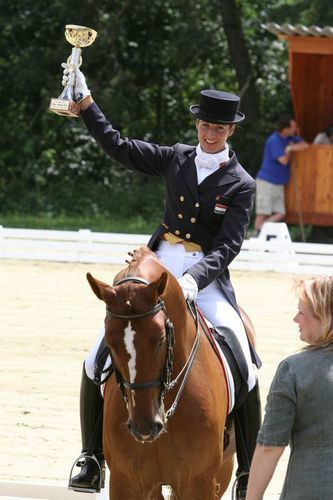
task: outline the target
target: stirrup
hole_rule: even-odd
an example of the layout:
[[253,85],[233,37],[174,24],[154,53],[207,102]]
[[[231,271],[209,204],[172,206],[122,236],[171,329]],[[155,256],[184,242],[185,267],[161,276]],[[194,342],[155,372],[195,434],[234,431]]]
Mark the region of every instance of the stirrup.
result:
[[[103,475],[103,471],[101,467],[100,463],[94,454],[89,456],[86,452],[82,452],[79,456],[74,462],[71,468],[68,485],[68,489],[78,492],[89,493],[99,493],[104,486]],[[79,462],[82,460],[88,458],[97,463],[99,473],[99,477],[98,484],[96,488],[86,488],[78,486],[71,486],[71,482],[73,478],[73,473],[74,467],[83,465],[83,462]]]
[[232,489],[231,496],[232,500],[237,500],[240,498],[244,498],[244,500],[245,500],[246,492],[246,488],[244,491],[245,496],[239,497],[239,490],[238,488],[240,484],[240,482],[239,480],[247,476],[248,479],[249,475],[249,472],[241,472],[236,478],[233,484]]

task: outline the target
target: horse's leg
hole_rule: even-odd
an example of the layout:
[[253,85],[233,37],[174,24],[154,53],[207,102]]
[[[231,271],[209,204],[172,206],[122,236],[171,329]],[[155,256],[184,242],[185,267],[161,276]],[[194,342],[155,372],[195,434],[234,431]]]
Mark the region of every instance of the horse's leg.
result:
[[217,497],[220,499],[227,489],[229,484],[230,483],[233,471],[234,463],[234,456],[232,455],[223,465],[219,474],[219,488]]
[[142,495],[135,489],[136,482],[134,478],[131,479],[116,471],[112,470],[110,474],[109,491],[109,500],[138,500],[143,499]]
[[109,499],[112,500],[164,500],[162,493],[162,487],[158,485],[154,487],[149,491],[149,486],[146,492],[142,492],[142,489],[136,487],[138,483],[135,477],[130,478],[113,470],[110,476],[109,491]]
[[173,491],[171,498],[173,500],[183,500],[187,499],[196,500],[215,500],[220,497],[220,486],[215,478],[207,478],[207,472],[203,475],[197,476],[190,481],[185,485],[184,484],[175,486],[172,491]]
[[159,484],[157,487],[153,488],[153,489],[150,494],[147,500],[164,500],[164,497],[162,493],[162,488]]

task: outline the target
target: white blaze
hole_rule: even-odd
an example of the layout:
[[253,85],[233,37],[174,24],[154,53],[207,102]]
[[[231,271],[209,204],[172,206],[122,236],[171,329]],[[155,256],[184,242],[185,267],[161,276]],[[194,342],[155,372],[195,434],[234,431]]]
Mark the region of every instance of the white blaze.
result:
[[130,357],[128,364],[130,380],[130,383],[134,383],[136,376],[137,371],[136,370],[136,351],[134,345],[134,337],[136,333],[132,328],[130,324],[125,328],[125,332],[124,339],[125,347]]

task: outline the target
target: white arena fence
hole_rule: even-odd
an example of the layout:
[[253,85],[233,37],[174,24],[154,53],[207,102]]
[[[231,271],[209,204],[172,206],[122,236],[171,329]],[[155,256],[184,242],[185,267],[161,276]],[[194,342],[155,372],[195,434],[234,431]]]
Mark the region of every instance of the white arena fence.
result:
[[[125,264],[125,260],[128,256],[128,252],[146,244],[151,236],[147,235],[93,232],[87,229],[76,231],[42,230],[7,228],[0,225],[0,259],[9,259],[38,260],[61,262],[99,263],[104,264]],[[291,241],[286,224],[282,223],[266,223],[263,228],[258,238],[246,239],[239,254],[230,265],[230,269],[254,271],[267,271],[309,274],[333,274],[333,245],[327,244],[300,243]]]
[[66,485],[51,483],[36,483],[20,482],[0,481],[0,500],[25,500],[29,499],[40,500],[108,500],[109,497],[106,490],[102,490],[100,494],[94,494],[80,493],[68,490]]
[[[37,500],[109,500],[109,490],[108,486],[109,478],[109,473],[107,470],[106,475],[106,487],[99,493],[93,494],[81,493],[68,490],[67,485],[52,483],[36,483],[20,482],[0,481],[0,500],[26,500],[30,499]],[[167,486],[163,486],[162,489],[164,500],[170,500],[170,491]]]

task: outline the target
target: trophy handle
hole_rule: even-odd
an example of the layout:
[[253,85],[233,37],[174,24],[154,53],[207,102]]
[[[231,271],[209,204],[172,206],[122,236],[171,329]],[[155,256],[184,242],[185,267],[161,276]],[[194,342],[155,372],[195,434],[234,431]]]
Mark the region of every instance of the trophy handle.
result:
[[54,112],[61,115],[68,116],[77,117],[80,112],[79,107],[75,101],[74,91],[75,81],[75,69],[80,67],[82,63],[82,59],[81,55],[82,51],[81,48],[73,47],[70,55],[67,60],[67,64],[69,68],[68,82],[60,96],[56,99],[51,99],[51,101],[49,109]]
[[[78,68],[80,67],[82,63],[82,58],[80,54],[78,61],[79,62],[75,64],[77,67]],[[70,65],[72,64],[72,55],[70,55],[67,60],[67,64]]]
[[69,67],[69,79],[67,85],[68,86],[74,87],[75,83],[75,69],[80,67],[82,63],[82,59],[81,55],[82,51],[80,48],[73,47],[71,54],[67,60],[67,64]]

